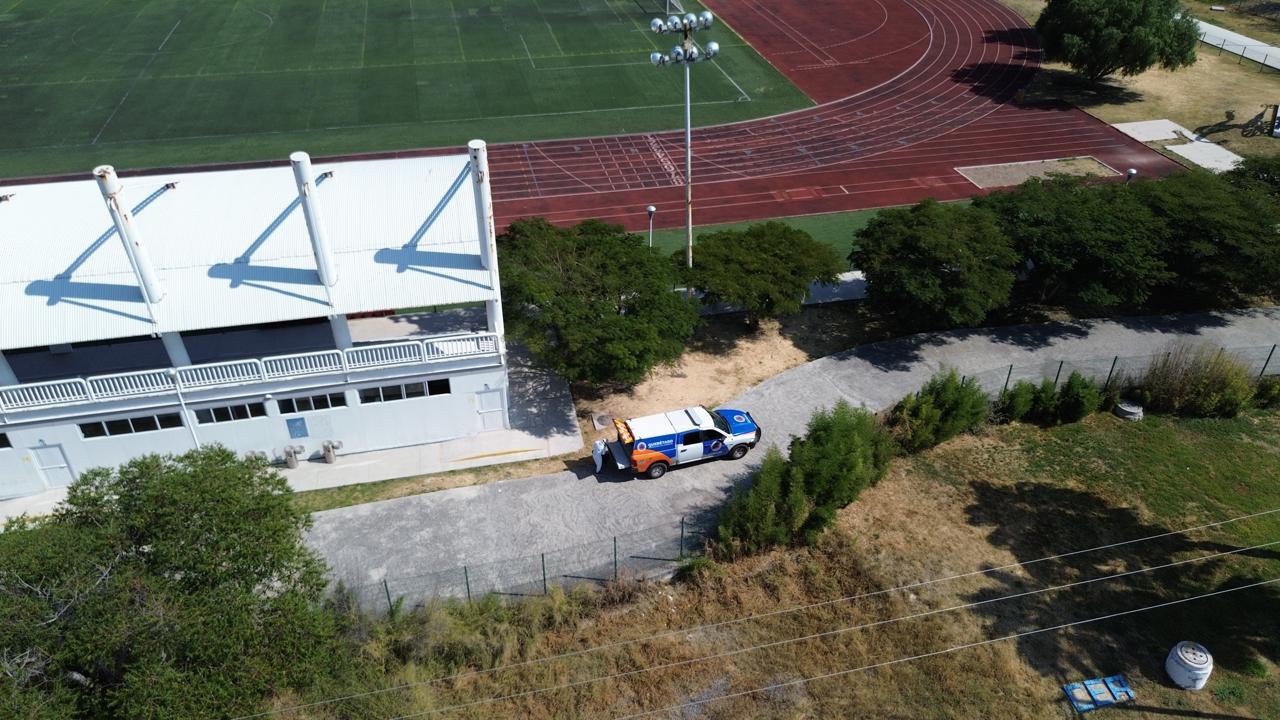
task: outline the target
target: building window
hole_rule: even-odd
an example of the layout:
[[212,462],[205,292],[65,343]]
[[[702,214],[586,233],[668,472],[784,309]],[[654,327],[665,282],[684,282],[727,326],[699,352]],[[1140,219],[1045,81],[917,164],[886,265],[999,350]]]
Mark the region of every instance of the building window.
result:
[[289,414],[342,407],[347,405],[345,393],[337,392],[325,394],[282,399],[278,401],[279,413],[284,414]]
[[450,382],[447,378],[429,381],[365,388],[359,389],[359,396],[361,404],[367,404],[425,397],[450,393]]
[[[183,426],[181,416],[177,413],[167,413],[163,414],[122,418],[78,424],[83,437],[88,438],[93,438],[156,431],[162,429],[169,429]],[[0,447],[8,447],[8,444],[0,444]]]
[[7,434],[8,433],[0,433],[0,449],[7,449],[12,447],[11,442]]
[[228,422],[266,416],[266,412],[264,402],[196,409],[196,417],[199,424],[204,424]]

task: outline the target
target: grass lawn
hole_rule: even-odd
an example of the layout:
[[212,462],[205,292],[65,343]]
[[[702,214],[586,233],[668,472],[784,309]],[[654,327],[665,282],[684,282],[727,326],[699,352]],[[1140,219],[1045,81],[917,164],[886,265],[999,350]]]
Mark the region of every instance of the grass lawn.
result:
[[[9,120],[0,139],[0,177],[87,170],[102,161],[132,167],[284,157],[296,148],[322,154],[461,144],[477,136],[491,141],[568,137],[682,127],[682,83],[676,70],[651,68],[648,53],[671,46],[670,38],[651,34],[647,24],[665,5],[655,0],[260,0],[251,3],[150,0],[86,3],[79,0],[5,0],[0,6],[0,115]],[[704,125],[769,115],[810,105],[809,100],[722,23],[699,39],[721,43],[721,59],[696,68],[695,122]]]
[[[777,220],[809,233],[817,240],[833,247],[844,257],[851,250],[853,234],[862,228],[877,214],[878,210],[859,211],[777,218]],[[673,252],[685,248],[686,234],[683,228],[654,231],[654,246],[664,252]],[[730,229],[739,231],[762,221],[699,226],[695,226],[695,258],[697,237],[701,234]]]
[[[1259,65],[1201,43],[1198,47],[1198,60],[1194,66],[1173,72],[1155,69],[1132,78],[1113,78],[1098,89],[1084,84],[1065,65],[1048,63],[1027,91],[1031,99],[1066,100],[1108,123],[1168,119],[1207,136],[1237,154],[1280,155],[1280,140],[1264,133],[1264,105],[1280,102],[1280,74]],[[1211,13],[1207,3],[1192,2],[1187,6],[1204,20],[1264,39],[1280,40],[1280,25],[1276,21],[1236,12]],[[1045,0],[1003,0],[1033,23],[1045,6]],[[1263,30],[1269,28],[1276,34],[1267,36]]]

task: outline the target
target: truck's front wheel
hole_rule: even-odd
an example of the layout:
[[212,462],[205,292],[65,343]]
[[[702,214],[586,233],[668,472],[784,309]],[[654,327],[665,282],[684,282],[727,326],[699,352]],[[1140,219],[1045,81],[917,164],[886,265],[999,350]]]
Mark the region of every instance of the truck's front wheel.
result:
[[747,445],[737,445],[732,448],[729,453],[729,457],[734,460],[739,460],[745,456],[749,449]]
[[645,474],[649,479],[658,479],[665,475],[668,469],[668,465],[663,462],[655,462],[650,465]]

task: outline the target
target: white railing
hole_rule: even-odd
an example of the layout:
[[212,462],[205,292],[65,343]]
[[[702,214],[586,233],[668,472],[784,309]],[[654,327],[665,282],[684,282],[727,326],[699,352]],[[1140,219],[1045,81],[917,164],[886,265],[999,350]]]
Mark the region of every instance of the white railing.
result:
[[88,380],[89,388],[93,396],[100,399],[107,399],[140,395],[168,393],[174,391],[175,379],[169,369],[156,369],[158,370],[90,377]]
[[500,354],[499,337],[487,332],[363,346],[349,349],[296,354],[183,367],[158,369],[26,384],[0,388],[0,413],[53,406],[82,404],[115,399],[172,393],[178,390],[203,389],[342,373],[350,371],[400,367],[471,357]]
[[4,409],[16,409],[90,401],[92,397],[84,379],[72,379],[13,386],[0,389],[0,403]]
[[353,369],[364,369],[372,367],[388,367],[411,364],[420,364],[424,362],[424,352],[422,342],[406,342],[387,345],[368,346],[344,350],[349,367]]
[[337,350],[296,355],[275,357],[264,359],[263,364],[267,378],[278,379],[292,377],[299,377],[340,372],[344,370],[343,353]]

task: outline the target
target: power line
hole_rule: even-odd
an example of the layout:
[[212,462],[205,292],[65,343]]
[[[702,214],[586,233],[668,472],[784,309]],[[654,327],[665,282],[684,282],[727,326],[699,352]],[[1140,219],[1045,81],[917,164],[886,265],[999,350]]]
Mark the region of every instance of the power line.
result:
[[315,701],[236,717],[231,720],[249,720],[407,689],[436,683],[457,681],[538,664],[577,657],[605,650],[696,632],[711,630],[741,623],[899,592],[972,577],[982,576],[1076,556],[1196,532],[1279,513],[1280,507],[1233,518],[1129,540],[1086,548],[1015,563],[896,586],[880,590],[868,592],[705,624],[670,630],[633,639],[612,642],[550,656],[522,661],[492,668],[461,673]]
[[731,657],[765,649],[866,629],[967,609],[1020,598],[1102,582],[1264,548],[1280,544],[1279,540],[1258,545],[1230,550],[1150,567],[1142,568],[1065,584],[946,607],[898,617],[829,630],[804,636],[755,645],[711,655],[678,661],[582,680],[459,704],[442,707],[394,717],[389,720],[404,720],[528,697],[549,692],[571,689],[600,682],[619,679],[645,673]]
[[831,673],[778,683],[747,690],[618,717],[614,720],[631,720],[660,713],[666,713],[728,699],[766,692],[819,680],[828,679],[881,668],[1005,641],[1069,628],[1162,608],[1280,582],[1280,577],[1249,584],[1111,614],[1008,635],[956,646],[942,650],[877,663]]

